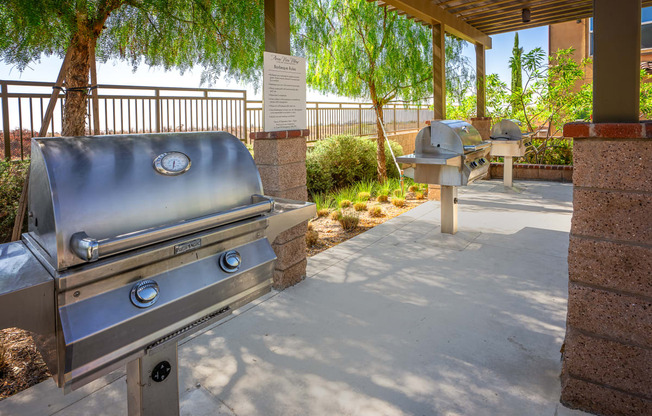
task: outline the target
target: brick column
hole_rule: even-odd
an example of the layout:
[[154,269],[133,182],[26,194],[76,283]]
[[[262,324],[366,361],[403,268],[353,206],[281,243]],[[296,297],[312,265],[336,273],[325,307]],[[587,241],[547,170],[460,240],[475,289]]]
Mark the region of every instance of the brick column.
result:
[[477,129],[481,136],[483,141],[489,140],[492,124],[491,126],[492,118],[490,117],[477,117],[471,119],[471,124]]
[[652,123],[599,124],[571,123],[564,126],[564,137],[574,137],[574,202],[568,261],[569,269],[569,292],[566,339],[563,350],[562,389],[561,402],[568,406],[603,415],[652,415],[652,170],[650,166],[652,151]]
[[[290,130],[284,131],[251,133],[250,137],[254,144],[254,159],[259,170],[265,195],[296,200],[307,201],[306,174],[306,139],[309,134],[309,130]],[[273,249],[278,257],[275,268],[273,286],[278,289],[283,289],[299,282],[305,277],[307,262],[305,236],[307,229],[307,221],[280,234],[272,244]]]

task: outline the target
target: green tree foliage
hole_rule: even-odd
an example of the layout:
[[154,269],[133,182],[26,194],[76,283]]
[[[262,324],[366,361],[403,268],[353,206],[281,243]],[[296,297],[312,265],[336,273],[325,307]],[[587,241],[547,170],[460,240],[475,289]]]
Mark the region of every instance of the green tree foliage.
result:
[[524,49],[519,46],[519,41],[518,32],[515,32],[514,45],[512,51],[512,55],[509,60],[509,65],[511,72],[511,76],[512,106],[515,108],[522,104],[519,101],[519,94],[523,87],[522,80],[522,56]]
[[463,55],[463,50],[465,41],[452,35],[447,35],[445,41],[445,62],[446,64],[445,73],[447,100],[447,118],[454,119],[448,112],[449,104],[460,106],[469,105],[471,101],[475,101],[475,90],[476,86],[475,81],[475,69],[471,64],[469,58]]
[[352,98],[364,98],[372,101],[376,111],[378,137],[377,142],[377,178],[382,181],[387,177],[384,136],[380,124],[383,120],[383,107],[392,100],[399,99],[419,101],[432,94],[432,39],[430,30],[401,16],[363,0],[296,0],[292,6],[293,36],[295,54],[307,57],[307,84],[315,89],[327,93],[334,93]]
[[70,63],[66,76],[67,92],[64,111],[64,135],[85,135],[86,100],[91,49],[95,44],[98,60],[121,59],[129,61],[134,68],[141,64],[186,70],[198,65],[205,69],[204,80],[210,81],[222,75],[256,84],[262,64],[264,32],[262,0],[244,1],[214,0],[3,0],[0,5],[0,58],[6,63],[16,65],[20,71],[44,55],[64,56],[71,49]]

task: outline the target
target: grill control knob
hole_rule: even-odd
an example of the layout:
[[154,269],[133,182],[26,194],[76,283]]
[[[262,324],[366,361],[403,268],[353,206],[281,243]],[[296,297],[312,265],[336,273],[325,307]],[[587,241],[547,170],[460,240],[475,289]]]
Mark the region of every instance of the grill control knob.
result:
[[241,264],[241,257],[239,253],[235,250],[230,250],[222,254],[219,262],[220,266],[225,272],[230,273],[236,272],[239,268]]
[[138,307],[143,308],[148,307],[152,305],[157,301],[159,294],[159,287],[157,283],[153,280],[148,279],[136,283],[132,288],[130,294],[130,298],[133,304]]

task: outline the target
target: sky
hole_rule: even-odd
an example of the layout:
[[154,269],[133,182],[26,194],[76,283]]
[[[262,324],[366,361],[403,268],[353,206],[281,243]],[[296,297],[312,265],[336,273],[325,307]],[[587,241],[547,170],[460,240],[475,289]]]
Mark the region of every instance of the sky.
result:
[[[98,84],[136,85],[149,86],[169,86],[191,88],[205,87],[231,89],[248,89],[248,99],[260,99],[261,91],[256,92],[249,86],[223,80],[210,86],[206,85],[200,85],[201,73],[200,68],[182,74],[175,70],[168,71],[158,68],[150,68],[143,65],[133,72],[131,66],[125,62],[115,61],[104,63],[98,63]],[[10,65],[0,62],[0,79],[7,80],[21,80],[51,82],[56,80],[62,60],[54,57],[43,57],[40,62],[33,63],[22,73]],[[492,36],[493,42],[492,49],[486,51],[486,74],[497,73],[504,82],[509,83],[510,75],[508,64],[514,40],[514,32]],[[547,54],[548,51],[548,27],[543,27],[519,31],[519,42],[526,52],[540,46]],[[326,96],[308,89],[307,94],[307,101],[348,101],[344,97]],[[467,44],[463,53],[470,58],[472,65],[475,65],[475,50],[471,44]]]

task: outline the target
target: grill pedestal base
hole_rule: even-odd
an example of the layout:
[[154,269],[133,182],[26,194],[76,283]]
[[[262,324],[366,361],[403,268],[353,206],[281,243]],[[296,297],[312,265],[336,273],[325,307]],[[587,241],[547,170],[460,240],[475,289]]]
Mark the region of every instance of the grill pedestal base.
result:
[[458,214],[457,187],[453,186],[447,186],[441,185],[441,233],[455,234],[457,231],[457,218]]
[[131,361],[127,365],[127,382],[128,416],[152,416],[156,415],[179,416],[180,412],[179,407],[178,372],[177,342],[173,342],[157,349],[154,353],[150,352],[138,360]]
[[504,186],[509,187],[513,186],[513,156],[504,156],[503,173],[503,178]]

